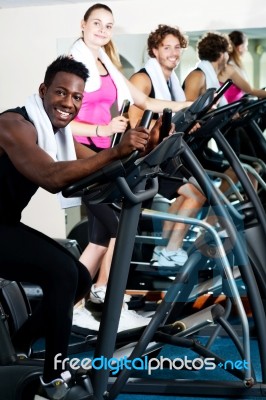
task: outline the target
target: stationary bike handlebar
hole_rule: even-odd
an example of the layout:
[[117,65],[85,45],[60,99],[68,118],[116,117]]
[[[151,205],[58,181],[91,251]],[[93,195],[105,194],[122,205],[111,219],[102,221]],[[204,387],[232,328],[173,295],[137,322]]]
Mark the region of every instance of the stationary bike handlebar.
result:
[[178,132],[187,132],[193,127],[197,120],[200,112],[208,106],[212,101],[214,97],[215,90],[214,88],[210,88],[196,100],[195,100],[191,106],[185,109],[181,110],[174,114],[172,121],[175,125],[175,130]]
[[[168,137],[147,155],[141,158],[136,159],[131,155],[125,159],[116,161],[66,187],[62,191],[63,197],[73,197],[85,195],[89,195],[94,192],[96,193],[93,198],[93,202],[99,202],[119,195],[135,201],[142,201],[154,197],[158,190],[157,184],[152,180],[157,180],[157,176],[159,172],[159,166],[167,160],[173,158],[182,151],[182,133],[177,133]],[[151,180],[151,187],[140,193],[136,193],[134,190],[140,182],[148,178]]]
[[239,101],[223,106],[211,111],[204,116],[201,120],[201,127],[193,133],[188,134],[184,134],[184,140],[192,147],[194,151],[202,146],[202,144],[209,140],[213,134],[213,130],[218,128],[220,129],[225,126],[231,121],[233,116],[243,107],[243,103],[240,99]]
[[246,117],[249,113],[250,117],[253,117],[254,113],[259,112],[265,112],[266,102],[266,98],[262,99],[253,99],[250,101],[248,101],[249,99],[247,96],[247,102],[245,107],[240,111],[240,116]]
[[229,79],[218,89],[214,88],[210,88],[206,90],[206,92],[201,95],[194,101],[192,105],[185,110],[182,110],[176,113],[171,121],[175,124],[176,131],[183,131],[186,135],[190,131],[197,121],[204,117],[212,108],[219,100],[233,83],[231,79]]

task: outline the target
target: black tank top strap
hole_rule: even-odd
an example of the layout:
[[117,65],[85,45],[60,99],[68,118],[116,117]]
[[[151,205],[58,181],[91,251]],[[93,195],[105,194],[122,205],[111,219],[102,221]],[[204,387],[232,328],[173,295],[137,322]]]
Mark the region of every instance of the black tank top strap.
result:
[[28,121],[32,123],[32,122],[29,117],[25,107],[24,106],[22,107],[18,107],[10,109],[8,109],[2,112],[0,115],[10,112],[15,113],[17,113],[21,115]]
[[149,97],[154,98],[155,98],[155,93],[151,78],[149,74],[148,73],[145,68],[141,68],[138,72],[140,73],[144,73],[150,78],[151,82],[151,90],[149,94]]
[[[145,68],[141,68],[137,73],[143,73],[147,75],[150,79],[151,83],[151,90],[148,96],[151,98],[155,98],[155,92],[152,82],[150,75],[148,73]],[[157,120],[159,118],[159,114],[157,113],[156,113],[152,116],[154,117],[152,118]]]

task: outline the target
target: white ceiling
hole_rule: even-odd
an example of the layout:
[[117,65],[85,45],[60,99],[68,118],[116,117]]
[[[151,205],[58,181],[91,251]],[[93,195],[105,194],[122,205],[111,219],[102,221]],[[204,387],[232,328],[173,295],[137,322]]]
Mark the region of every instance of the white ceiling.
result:
[[[22,7],[30,7],[43,6],[62,5],[66,5],[78,3],[84,3],[95,2],[95,0],[0,0],[0,9],[4,9]],[[249,28],[244,30],[247,35],[248,35],[250,39],[266,39],[266,28]],[[203,32],[194,32],[196,38]]]
[[[0,0],[0,9],[3,8],[9,8],[26,7],[41,6],[60,5],[64,5],[77,3],[77,0]],[[94,0],[78,0],[79,3],[87,3]]]

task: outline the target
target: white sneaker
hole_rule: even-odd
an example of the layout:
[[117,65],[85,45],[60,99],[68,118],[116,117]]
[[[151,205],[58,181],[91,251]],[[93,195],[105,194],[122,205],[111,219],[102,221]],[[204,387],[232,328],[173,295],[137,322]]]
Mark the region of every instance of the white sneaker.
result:
[[[90,294],[90,298],[91,302],[98,304],[100,304],[104,303],[106,292],[107,287],[105,286],[96,286],[94,283],[91,288]],[[124,302],[129,302],[131,298],[131,296],[126,294],[124,296]]]
[[92,313],[83,306],[82,307],[74,308],[73,315],[72,325],[78,326],[78,327],[92,330],[97,331],[99,330],[100,320],[98,320],[97,316],[92,314]]
[[[147,318],[142,316],[134,311],[128,309],[128,307],[125,302],[122,308],[118,329],[118,332],[124,331],[130,329],[146,326],[150,322],[151,318]],[[72,325],[78,326],[78,327],[92,330],[99,331],[100,319],[94,315],[89,311],[86,308],[80,307],[74,309]]]
[[153,251],[152,257],[150,261],[150,264],[153,265],[156,263],[156,265],[160,257],[161,253],[163,249],[163,247],[161,246],[155,246],[154,250]]
[[169,252],[164,249],[161,252],[158,262],[158,266],[161,267],[174,267],[183,266],[187,260],[188,258],[187,252],[181,248],[180,248],[176,251],[171,251]]
[[120,332],[131,329],[139,327],[143,327],[148,325],[151,319],[151,318],[144,317],[136,312],[132,310],[128,310],[128,307],[125,303],[122,308],[118,329],[118,332]]

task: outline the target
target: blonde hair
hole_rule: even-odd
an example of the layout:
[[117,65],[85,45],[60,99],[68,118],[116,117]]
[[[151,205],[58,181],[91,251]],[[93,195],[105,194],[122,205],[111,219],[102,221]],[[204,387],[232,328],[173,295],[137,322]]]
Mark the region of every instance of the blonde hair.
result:
[[120,58],[119,54],[115,45],[112,41],[111,39],[104,47],[104,49],[107,55],[108,55],[112,62],[116,67],[118,69],[121,71],[123,68]]

